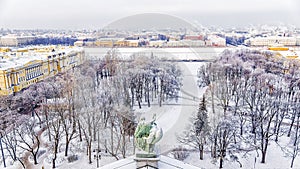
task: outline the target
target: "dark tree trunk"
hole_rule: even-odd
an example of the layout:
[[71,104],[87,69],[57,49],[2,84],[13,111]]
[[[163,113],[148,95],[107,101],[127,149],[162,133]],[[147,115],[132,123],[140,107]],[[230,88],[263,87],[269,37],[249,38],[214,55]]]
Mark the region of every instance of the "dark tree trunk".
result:
[[286,136],[290,137],[292,128],[294,124],[296,115],[296,111],[294,110],[293,109],[292,121],[289,128],[288,135]]
[[52,168],[56,168],[56,164],[55,161],[56,163],[57,153],[57,148],[55,146],[54,158],[52,160]]
[[0,144],[2,157],[3,159],[2,158],[3,162],[4,168],[6,168],[6,163],[5,159],[4,154],[2,143],[2,133],[0,139]]
[[91,165],[92,161],[92,152],[91,139],[90,142],[88,145],[88,156],[89,162]]
[[200,160],[203,160],[204,158],[204,150],[203,145],[199,145],[199,150],[200,154],[199,152],[200,158]]
[[262,159],[261,163],[265,163],[266,161],[266,151],[262,151]]
[[240,134],[242,137],[243,133],[243,124],[241,124],[240,127]]
[[138,102],[139,109],[143,108],[141,106],[141,98],[137,98]]
[[79,139],[81,143],[83,139],[82,139],[81,126],[79,120],[78,121],[78,125],[79,135]]
[[19,157],[18,160],[21,164],[23,168],[24,169],[26,169],[26,167],[23,161],[22,161]]
[[66,143],[65,150],[65,157],[69,156],[68,155],[68,151],[69,143],[71,142],[67,141]]
[[135,88],[131,87],[131,107],[135,106],[134,105],[134,89]]
[[222,154],[220,158],[219,168],[223,168],[223,159]]
[[37,153],[31,153],[33,154],[34,162],[35,165],[38,164],[37,159]]

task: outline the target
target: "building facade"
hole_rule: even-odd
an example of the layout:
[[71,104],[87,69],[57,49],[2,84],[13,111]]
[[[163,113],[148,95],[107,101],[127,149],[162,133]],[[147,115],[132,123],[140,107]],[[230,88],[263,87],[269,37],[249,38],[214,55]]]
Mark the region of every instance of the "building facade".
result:
[[251,38],[247,41],[248,45],[253,46],[270,46],[276,44],[278,44],[286,46],[295,46],[297,45],[296,40],[296,38],[292,37],[286,37],[273,36],[269,37],[259,37]]
[[27,87],[32,84],[54,75],[60,72],[64,72],[84,62],[84,51],[82,48],[74,47],[60,47],[60,48],[51,46],[53,47],[48,47],[30,50],[27,52],[6,52],[0,54],[0,95],[9,95],[19,91]]
[[31,42],[37,37],[31,36],[20,36],[10,35],[6,35],[8,36],[4,36],[0,37],[0,45],[3,46],[16,46],[25,44],[29,42]]

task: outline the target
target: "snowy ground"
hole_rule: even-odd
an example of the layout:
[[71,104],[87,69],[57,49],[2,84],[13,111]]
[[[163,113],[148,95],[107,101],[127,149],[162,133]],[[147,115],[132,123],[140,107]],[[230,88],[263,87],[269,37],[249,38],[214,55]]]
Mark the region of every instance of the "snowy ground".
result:
[[[185,63],[181,62],[180,66],[183,70],[184,77],[183,78],[183,86],[181,94],[181,97],[178,102],[174,101],[160,107],[154,103],[149,109],[145,106],[141,109],[136,108],[135,111],[139,113],[140,117],[146,117],[146,120],[151,121],[153,114],[156,114],[157,120],[157,124],[163,129],[164,135],[162,140],[158,144],[158,152],[165,154],[174,148],[179,146],[176,135],[182,133],[185,129],[191,115],[197,111],[199,100],[205,89],[200,90],[197,86],[197,69],[204,63],[198,62],[189,62]],[[240,163],[242,164],[242,168],[281,169],[290,167],[291,158],[286,157],[286,155],[279,146],[272,142],[269,148],[267,156],[266,164],[261,164],[260,159],[261,155],[253,151],[246,154],[240,154]],[[96,168],[96,160],[93,160],[93,164],[88,164],[87,156],[83,153],[77,154],[80,159],[72,163],[68,163],[63,157],[63,154],[60,154],[61,159],[58,165],[57,169],[69,169],[73,168],[84,169],[91,169]],[[218,168],[218,161],[212,161],[208,152],[206,153],[203,161],[200,161],[197,153],[192,152],[184,162],[192,164],[201,168],[209,169]],[[51,168],[51,164],[47,159],[47,152],[39,158],[39,164],[33,167],[33,169],[41,169],[43,165],[46,169]],[[240,168],[239,163],[226,160],[224,164],[224,168]],[[101,166],[115,161],[115,159],[104,155],[100,161]],[[294,164],[294,168],[300,168],[300,158],[298,154]],[[21,165],[15,165],[6,168],[12,169],[21,168]],[[283,137],[281,142],[287,142]],[[3,168],[3,164],[0,168]]]
[[[120,55],[118,56],[122,59],[131,59],[133,54],[137,56],[144,55],[149,56],[152,54],[155,56],[162,58],[172,59],[179,60],[209,60],[214,59],[226,48],[214,48],[210,47],[204,48],[144,48],[140,47],[142,48],[117,48],[116,50]],[[111,48],[85,48],[85,51],[88,57],[94,59],[99,60],[97,59],[102,58],[106,55],[107,51],[111,50]]]
[[[291,158],[286,156],[288,155],[282,151],[282,147],[279,146],[273,142],[269,145],[269,149],[267,153],[266,163],[264,164],[260,163],[261,157],[261,156],[260,152],[256,153],[255,151],[250,152],[246,154],[242,153],[239,154],[240,162],[243,166],[241,168],[238,162],[229,161],[225,161],[224,166],[225,169],[235,169],[239,168],[244,169],[285,169],[290,168],[291,160]],[[201,168],[208,169],[213,169],[218,168],[219,162],[220,161],[213,161],[210,157],[210,153],[206,153],[204,156],[204,160],[199,160],[199,154],[194,152],[193,152],[184,161],[188,163],[192,164]],[[295,161],[293,168],[294,169],[300,169],[300,159],[299,154]],[[287,138],[282,138],[285,139]]]

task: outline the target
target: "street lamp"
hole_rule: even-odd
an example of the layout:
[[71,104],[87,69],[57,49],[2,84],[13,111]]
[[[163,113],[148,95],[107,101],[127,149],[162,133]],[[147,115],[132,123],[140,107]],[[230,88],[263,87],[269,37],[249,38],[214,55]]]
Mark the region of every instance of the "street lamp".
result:
[[97,168],[99,168],[99,160],[101,160],[101,151],[100,146],[99,133],[99,129],[97,133],[98,135],[98,145],[97,149],[95,149],[92,151],[97,153],[95,154],[94,155],[94,159],[98,160],[97,161]]
[[97,161],[97,168],[99,168],[99,162],[101,159],[101,149],[96,149],[93,151],[97,153],[95,154],[94,155],[94,159],[98,160]]

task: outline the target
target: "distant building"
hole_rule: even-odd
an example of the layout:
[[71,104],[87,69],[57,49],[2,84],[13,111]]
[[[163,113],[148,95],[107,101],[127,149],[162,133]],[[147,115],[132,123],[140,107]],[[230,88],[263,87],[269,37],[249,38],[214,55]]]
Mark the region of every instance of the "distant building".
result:
[[139,40],[127,40],[128,44],[128,47],[139,47]]
[[165,45],[166,41],[158,40],[156,41],[149,41],[149,46],[152,47],[163,47]]
[[183,39],[186,40],[204,40],[204,36],[202,35],[185,35]]
[[100,47],[109,47],[109,48],[113,47],[116,42],[120,40],[122,40],[122,38],[101,38],[97,40],[94,42],[94,44],[95,46]]
[[226,39],[216,35],[208,35],[207,40],[206,46],[210,46],[221,47],[225,47],[226,45]]
[[296,39],[296,45],[299,46],[300,46],[300,37],[299,35]]
[[173,41],[168,41],[165,46],[168,47],[204,47],[205,45],[205,41],[199,40],[189,40],[185,39],[187,40]]
[[84,42],[80,40],[79,40],[75,42],[74,41],[74,46],[80,47],[84,46]]
[[290,51],[278,51],[277,53],[278,55],[288,59],[299,59],[299,56],[300,52],[298,51],[294,51],[288,50]]
[[290,49],[287,47],[281,46],[280,45],[276,46],[268,47],[268,51],[269,50],[275,53],[276,56],[283,57],[287,59],[299,59],[300,53],[300,51],[292,49]]
[[1,47],[0,50],[0,52],[9,52],[10,50],[10,48],[8,47]]
[[26,44],[30,42],[35,41],[33,40],[37,37],[31,36],[20,36],[12,35],[8,35],[6,36],[2,36],[0,39],[0,45],[3,46],[17,46]]
[[285,37],[275,36],[271,36],[269,37],[259,37],[251,38],[247,40],[247,44],[251,46],[268,46],[276,44],[280,44],[286,46],[296,46],[297,42],[296,43],[296,38],[292,37]]
[[119,39],[118,41],[114,42],[113,46],[120,47],[124,47],[128,46],[128,41],[127,41],[124,39]]

